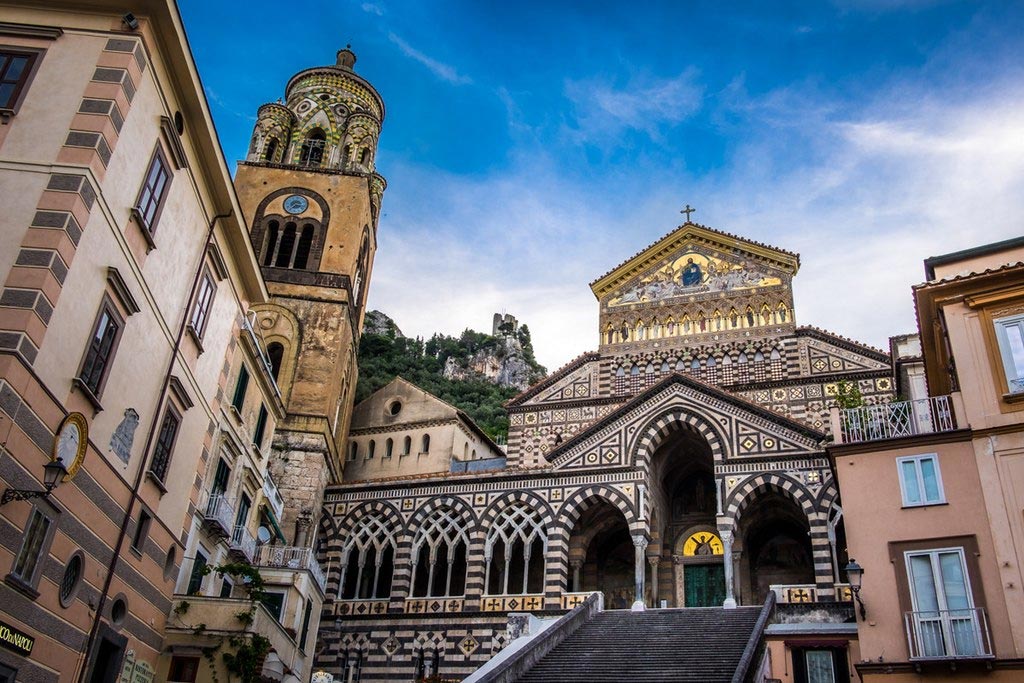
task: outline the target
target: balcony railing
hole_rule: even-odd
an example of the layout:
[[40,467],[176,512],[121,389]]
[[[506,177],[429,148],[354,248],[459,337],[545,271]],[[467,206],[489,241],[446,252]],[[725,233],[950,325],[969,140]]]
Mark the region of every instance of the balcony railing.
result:
[[232,503],[225,494],[221,493],[209,494],[207,501],[202,507],[205,521],[217,531],[227,536],[234,527],[234,512]]
[[308,570],[323,591],[326,587],[326,579],[311,549],[287,546],[265,546],[260,547],[256,562],[258,566],[275,568],[299,570]]
[[263,491],[266,498],[277,519],[282,519],[284,507],[284,502],[277,485],[271,475],[269,471],[266,471],[263,487]]
[[229,546],[229,550],[243,557],[247,562],[251,562],[254,558],[257,546],[256,538],[252,535],[244,525],[236,525],[233,529]]
[[977,658],[989,658],[993,656],[992,647],[986,613],[983,608],[936,611],[917,611],[904,613],[911,660]]
[[938,396],[923,399],[860,407],[839,411],[839,423],[842,443],[853,443],[905,437],[916,435],[954,431],[957,427],[951,396]]

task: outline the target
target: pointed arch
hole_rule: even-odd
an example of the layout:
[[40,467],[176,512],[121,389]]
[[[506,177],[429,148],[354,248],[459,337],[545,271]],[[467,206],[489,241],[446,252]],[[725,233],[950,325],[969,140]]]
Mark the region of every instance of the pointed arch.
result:
[[637,432],[637,436],[633,446],[630,450],[634,454],[632,463],[648,472],[650,465],[650,458],[668,436],[685,425],[697,431],[707,442],[711,450],[713,463],[721,463],[726,457],[724,444],[726,440],[710,418],[691,409],[677,407],[663,412],[647,421]]
[[602,485],[592,485],[578,489],[565,499],[558,510],[558,516],[557,525],[566,538],[570,534],[577,521],[584,512],[598,502],[603,501],[616,507],[624,516],[628,525],[632,529],[643,524],[638,519],[633,501],[619,489]]
[[810,522],[815,517],[816,509],[815,501],[803,485],[785,474],[773,473],[763,473],[750,478],[727,494],[724,506],[725,515],[733,520],[734,524],[739,521],[747,507],[756,499],[767,492],[773,492],[778,493],[788,498],[798,505]]

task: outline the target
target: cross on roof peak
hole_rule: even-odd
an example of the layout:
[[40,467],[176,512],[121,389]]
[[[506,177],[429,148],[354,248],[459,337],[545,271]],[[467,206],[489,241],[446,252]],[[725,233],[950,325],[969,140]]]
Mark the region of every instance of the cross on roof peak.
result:
[[690,221],[690,214],[696,211],[696,209],[692,207],[687,203],[685,208],[679,212],[686,215],[686,222],[689,223]]

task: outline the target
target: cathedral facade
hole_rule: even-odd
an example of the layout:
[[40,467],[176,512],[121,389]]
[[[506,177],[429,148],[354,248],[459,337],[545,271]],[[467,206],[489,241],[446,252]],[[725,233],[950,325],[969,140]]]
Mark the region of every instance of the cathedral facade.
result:
[[[560,614],[600,591],[606,608],[757,605],[772,591],[781,602],[841,602],[850,599],[841,569],[846,563],[842,510],[824,448],[830,433],[829,408],[838,398],[857,391],[867,403],[891,401],[895,390],[887,354],[813,327],[798,326],[791,286],[800,264],[796,255],[688,221],[591,284],[600,309],[597,350],[582,355],[509,401],[510,427],[506,457],[466,464],[454,447],[433,471],[424,471],[417,453],[369,468],[361,462],[326,490],[319,532],[320,559],[329,569],[318,665],[342,679],[381,680],[460,679],[507,645],[509,613]],[[374,411],[357,406],[351,454],[374,457],[387,435]],[[366,401],[378,406],[395,406],[390,384]],[[400,424],[414,444],[431,422]]]

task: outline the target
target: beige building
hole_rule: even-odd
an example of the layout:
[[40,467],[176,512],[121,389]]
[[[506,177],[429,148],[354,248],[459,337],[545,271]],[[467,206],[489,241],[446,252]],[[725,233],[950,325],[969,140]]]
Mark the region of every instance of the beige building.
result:
[[[1018,681],[1024,674],[1024,599],[1022,589],[1024,478],[1024,240],[1016,239],[925,260],[927,281],[913,288],[920,333],[919,349],[912,337],[893,338],[902,351],[908,400],[881,406],[834,411],[835,446],[830,449],[843,498],[849,552],[864,569],[860,596],[866,608],[859,630],[861,660],[855,667],[865,681],[918,681],[931,675],[945,679]],[[919,399],[916,388],[921,367],[927,380],[927,394]]]
[[[141,0],[125,15],[125,5],[98,0],[84,13],[80,3],[53,2],[0,7],[0,56],[5,84],[0,91],[0,192],[4,200],[0,246],[0,444],[0,475],[7,490],[0,512],[5,531],[0,552],[3,632],[18,646],[0,649],[0,680],[37,681],[162,680],[171,661],[165,636],[180,570],[189,568],[201,535],[196,528],[209,499],[204,478],[230,448],[235,466],[231,495],[251,492],[252,510],[245,516],[236,507],[230,532],[246,543],[259,524],[267,447],[283,409],[246,319],[248,310],[269,300],[178,15],[173,2]],[[57,486],[43,496],[44,466],[59,458],[67,473],[56,472]],[[253,378],[241,401],[232,401],[243,365]]]
[[347,482],[425,474],[469,472],[505,467],[504,453],[464,412],[401,378],[397,378],[354,407],[346,457],[345,478]]

